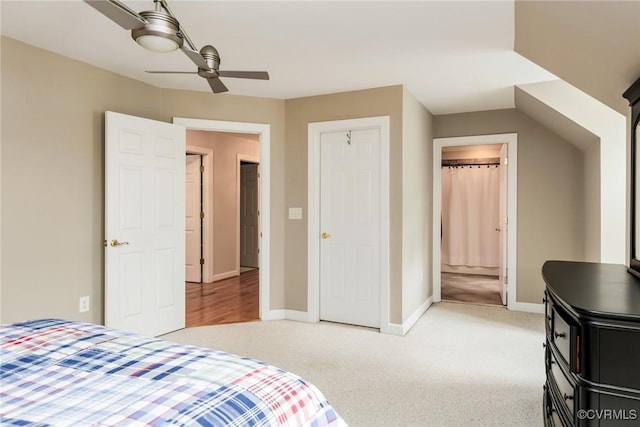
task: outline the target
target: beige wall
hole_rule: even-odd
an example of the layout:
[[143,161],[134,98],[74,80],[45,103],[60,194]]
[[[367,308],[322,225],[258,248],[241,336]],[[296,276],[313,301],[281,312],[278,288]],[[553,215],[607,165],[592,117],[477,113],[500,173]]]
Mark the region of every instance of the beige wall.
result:
[[525,1],[517,0],[515,4],[515,51],[624,115],[628,114],[628,103],[622,98],[622,94],[640,75],[640,1]]
[[403,96],[402,175],[402,322],[406,321],[433,293],[432,280],[432,221],[433,175],[432,171],[433,153],[432,115],[404,88]]
[[[169,122],[173,116],[271,124],[271,200],[271,309],[284,307],[284,106],[284,102],[280,100],[159,89],[7,38],[1,37],[2,116],[1,120],[2,156],[1,172],[2,176],[2,255],[0,321],[7,322],[36,317],[51,316],[97,322],[103,320],[104,158],[104,111],[108,110]],[[78,297],[91,296],[91,311],[78,314]]]
[[303,207],[303,220],[287,220],[285,265],[287,266],[285,282],[286,307],[292,310],[307,311],[307,209],[308,167],[308,123],[316,122],[378,116],[390,116],[390,122],[390,318],[392,323],[400,323],[402,318],[402,135],[402,110],[403,89],[401,85],[382,88],[287,100],[285,104],[286,112],[286,194],[285,207]]
[[545,260],[551,259],[574,260],[580,261],[584,259],[584,190],[583,186],[584,156],[578,149],[516,109],[434,116],[434,137],[452,137],[514,132],[518,134],[518,170],[517,267],[517,302],[540,303],[543,295],[544,285],[541,275],[541,267]]
[[257,135],[187,130],[187,144],[199,147],[213,149],[213,168],[212,177],[213,185],[212,189],[213,195],[213,239],[213,270],[214,280],[220,279],[239,274],[238,255],[240,250],[238,239],[239,216],[238,181],[238,155],[249,156],[257,160],[260,156],[260,143]]

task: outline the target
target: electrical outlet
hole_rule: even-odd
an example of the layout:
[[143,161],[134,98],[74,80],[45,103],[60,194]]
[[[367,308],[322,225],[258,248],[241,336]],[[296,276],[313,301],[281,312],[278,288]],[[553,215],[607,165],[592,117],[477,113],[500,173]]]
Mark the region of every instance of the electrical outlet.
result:
[[90,309],[90,297],[88,296],[83,296],[85,297],[80,297],[79,302],[79,312],[88,312]]

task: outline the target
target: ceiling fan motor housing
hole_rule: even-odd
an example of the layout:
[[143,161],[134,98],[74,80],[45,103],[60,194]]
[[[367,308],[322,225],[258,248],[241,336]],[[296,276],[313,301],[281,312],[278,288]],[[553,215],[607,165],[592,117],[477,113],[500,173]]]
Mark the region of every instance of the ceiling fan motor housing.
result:
[[209,67],[209,70],[198,68],[198,74],[202,77],[209,78],[218,76],[217,70],[219,69],[220,63],[220,57],[218,51],[212,45],[206,45],[200,49],[200,53],[207,63]]
[[141,27],[131,30],[131,35],[134,40],[138,41],[138,38],[146,36],[154,36],[168,39],[176,43],[178,48],[183,47],[184,39],[180,32],[179,23],[176,19],[168,14],[161,11],[143,11],[138,14],[143,17],[148,22]]

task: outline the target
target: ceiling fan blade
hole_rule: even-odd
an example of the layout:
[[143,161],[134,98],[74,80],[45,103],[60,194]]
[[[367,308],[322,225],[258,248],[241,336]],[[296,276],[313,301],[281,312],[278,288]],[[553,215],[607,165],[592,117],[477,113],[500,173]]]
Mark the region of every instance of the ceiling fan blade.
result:
[[83,0],[89,5],[125,29],[130,30],[141,27],[147,23],[145,19],[137,13],[124,4],[117,0]]
[[224,85],[224,83],[217,78],[209,78],[205,79],[207,80],[211,88],[214,93],[218,93],[227,92],[228,88]]
[[200,69],[210,70],[211,68],[207,63],[201,54],[197,51],[191,49],[184,44],[181,49]]
[[185,71],[157,71],[153,70],[153,71],[146,70],[145,72],[147,73],[154,74],[197,74],[197,72]]
[[219,76],[226,77],[241,78],[250,79],[269,80],[269,76],[268,72],[260,71],[218,71]]

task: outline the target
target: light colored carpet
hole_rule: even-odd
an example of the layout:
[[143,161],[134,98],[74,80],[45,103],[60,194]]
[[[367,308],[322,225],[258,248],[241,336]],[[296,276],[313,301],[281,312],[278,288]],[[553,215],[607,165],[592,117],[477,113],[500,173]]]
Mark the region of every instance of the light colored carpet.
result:
[[295,373],[317,385],[350,426],[543,426],[542,394],[545,377],[543,348],[544,332],[543,315],[507,311],[499,307],[469,305],[443,302],[431,307],[405,337],[382,334],[372,329],[323,322],[316,324],[288,321],[270,321],[200,327],[181,330],[164,336],[167,340],[213,348],[262,360]]

